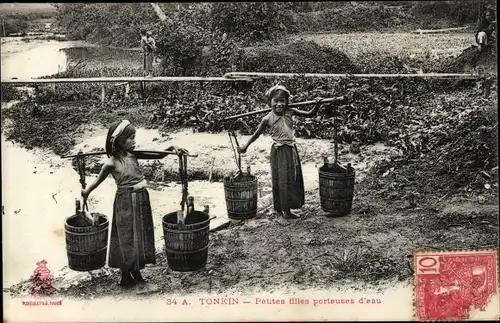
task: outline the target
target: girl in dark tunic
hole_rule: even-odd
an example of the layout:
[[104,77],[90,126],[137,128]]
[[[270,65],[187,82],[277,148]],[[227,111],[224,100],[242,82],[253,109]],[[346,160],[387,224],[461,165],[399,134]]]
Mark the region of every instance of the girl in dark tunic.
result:
[[298,109],[288,107],[288,102],[290,93],[283,85],[276,85],[269,89],[266,93],[272,111],[263,118],[256,132],[252,135],[247,144],[240,147],[239,152],[244,154],[250,145],[267,129],[270,129],[270,134],[273,140],[270,157],[274,208],[278,214],[286,218],[298,218],[298,215],[292,212],[291,209],[298,209],[302,207],[305,202],[304,184],[300,160],[295,142],[295,138],[293,116],[312,117],[316,115],[320,106],[321,99],[316,99],[317,103],[311,111],[302,111]]
[[[123,287],[130,287],[136,283],[141,284],[146,283],[140,272],[148,263],[152,264],[156,263],[155,254],[154,228],[149,195],[145,178],[140,169],[137,158],[142,156],[137,156],[133,152],[135,148],[135,129],[127,119],[112,125],[108,132],[105,148],[109,158],[103,166],[98,178],[85,189],[81,193],[84,198],[88,198],[89,194],[95,189],[111,174],[116,182],[117,190],[114,201],[114,209],[111,230],[108,265],[113,268],[120,268],[122,273],[120,284]],[[168,150],[177,149],[171,146]]]

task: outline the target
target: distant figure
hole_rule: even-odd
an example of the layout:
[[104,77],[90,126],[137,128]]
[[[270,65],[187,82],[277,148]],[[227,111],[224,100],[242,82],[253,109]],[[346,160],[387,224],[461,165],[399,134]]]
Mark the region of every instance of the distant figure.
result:
[[496,30],[495,26],[496,22],[495,15],[494,11],[488,8],[485,12],[480,20],[477,33],[476,34],[476,41],[479,46],[479,51],[482,51],[484,47],[493,42],[495,38],[496,34]]
[[141,47],[143,51],[144,57],[144,66],[145,72],[147,76],[152,76],[152,67],[154,59],[154,52],[156,49],[156,44],[151,31],[147,31],[146,33],[145,29],[141,30]]

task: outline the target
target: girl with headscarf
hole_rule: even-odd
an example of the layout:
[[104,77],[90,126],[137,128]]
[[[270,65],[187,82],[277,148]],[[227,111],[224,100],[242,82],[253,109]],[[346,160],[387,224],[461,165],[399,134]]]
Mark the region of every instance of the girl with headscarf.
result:
[[[136,130],[128,120],[123,121],[112,124],[108,131],[105,147],[106,152],[109,158],[103,166],[96,180],[81,192],[82,198],[87,199],[90,193],[95,189],[111,174],[115,181],[117,188],[114,203],[109,252],[108,265],[113,268],[120,268],[122,275],[120,285],[125,288],[138,284],[142,287],[146,286],[146,282],[143,278],[140,271],[148,263],[152,264],[156,263],[155,254],[155,248],[154,229],[149,194],[147,190],[147,182],[139,167],[137,158],[146,159],[154,157],[143,156],[138,152],[134,152]],[[172,146],[167,149],[177,151],[177,148]]]
[[245,153],[250,145],[267,129],[269,129],[273,144],[271,148],[270,159],[272,180],[273,200],[274,208],[278,215],[287,218],[298,218],[299,216],[291,211],[293,209],[299,209],[304,205],[305,201],[304,184],[300,160],[297,149],[294,128],[293,116],[308,117],[314,117],[319,109],[321,100],[319,97],[315,106],[311,111],[304,111],[294,108],[289,108],[288,105],[290,94],[289,90],[285,87],[281,85],[275,85],[266,92],[266,96],[271,107],[272,111],[263,118],[258,128],[246,144],[239,148],[239,153]]

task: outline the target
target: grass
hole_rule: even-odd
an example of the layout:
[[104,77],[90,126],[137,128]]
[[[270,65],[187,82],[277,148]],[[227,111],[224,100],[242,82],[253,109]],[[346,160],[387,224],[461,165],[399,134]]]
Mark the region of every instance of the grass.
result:
[[362,68],[367,65],[372,65],[374,60],[379,60],[383,57],[397,57],[412,63],[412,67],[427,70],[431,70],[443,60],[460,55],[463,50],[475,44],[474,33],[423,34],[399,33],[362,33],[336,34],[326,33],[324,34],[301,34],[290,37],[289,41],[297,40],[301,39],[306,40],[311,40],[321,45],[337,48],[344,52],[353,62]]
[[350,57],[355,58],[363,57],[366,53],[382,53],[386,55],[398,55],[408,57],[413,55],[420,56],[428,54],[436,54],[437,56],[458,55],[466,48],[475,43],[474,38],[474,33],[462,33],[432,34],[392,33],[376,33],[324,34],[307,34],[295,35],[290,39],[300,39],[311,40],[323,45],[339,48]]

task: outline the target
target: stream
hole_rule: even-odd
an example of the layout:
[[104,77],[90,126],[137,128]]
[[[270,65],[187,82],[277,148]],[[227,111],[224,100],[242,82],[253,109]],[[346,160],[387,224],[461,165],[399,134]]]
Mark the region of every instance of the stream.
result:
[[55,74],[66,71],[71,64],[81,61],[104,60],[109,62],[110,66],[116,62],[118,57],[123,58],[141,63],[141,59],[140,52],[124,49],[102,47],[82,41],[67,41],[51,40],[29,39],[21,37],[8,37],[2,38],[1,55],[1,75],[2,79],[18,78],[36,78]]

